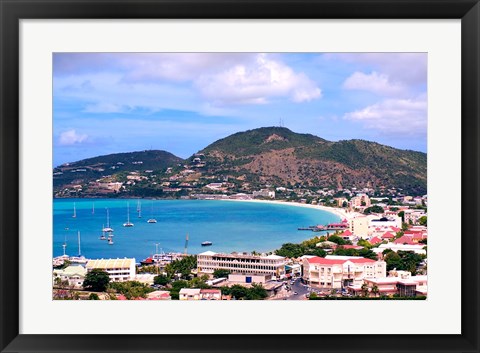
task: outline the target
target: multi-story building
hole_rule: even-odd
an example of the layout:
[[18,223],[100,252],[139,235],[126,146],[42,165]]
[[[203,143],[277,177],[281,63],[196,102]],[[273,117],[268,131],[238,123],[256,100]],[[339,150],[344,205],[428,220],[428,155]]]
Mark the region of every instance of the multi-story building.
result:
[[53,274],[54,280],[58,278],[63,282],[68,281],[69,286],[77,288],[81,288],[87,271],[83,266],[79,265],[72,265],[62,269],[54,269]]
[[362,285],[364,278],[377,278],[386,276],[386,262],[359,257],[333,256],[329,256],[328,258],[314,257],[303,259],[303,280],[315,287],[330,289],[338,289],[345,288],[352,285]]
[[418,224],[418,220],[422,217],[427,215],[426,214],[424,210],[405,210],[404,213],[404,222],[408,224]]
[[95,269],[101,269],[105,271],[109,274],[111,281],[118,282],[133,280],[135,279],[136,271],[135,262],[135,258],[126,258],[122,259],[105,259],[89,260],[86,265],[87,273]]
[[365,194],[357,194],[355,197],[351,198],[350,203],[350,207],[353,208],[358,208],[363,206],[366,207],[370,207],[371,203],[370,198]]
[[369,221],[367,217],[365,216],[358,216],[349,220],[349,229],[355,236],[363,238],[367,238],[369,234]]
[[273,191],[266,189],[262,189],[259,191],[253,191],[253,197],[266,197],[274,199],[275,197],[275,191]]
[[261,256],[242,253],[234,253],[230,254],[216,253],[211,251],[207,251],[197,255],[197,267],[198,273],[209,274],[213,274],[214,270],[223,269],[227,270],[232,273],[245,274],[263,274],[272,275],[272,278],[276,278],[276,279],[285,277],[285,272],[286,258],[275,255]]

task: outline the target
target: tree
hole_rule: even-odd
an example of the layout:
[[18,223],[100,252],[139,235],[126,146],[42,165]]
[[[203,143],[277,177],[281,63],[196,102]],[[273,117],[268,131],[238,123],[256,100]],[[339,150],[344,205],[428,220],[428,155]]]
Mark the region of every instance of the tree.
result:
[[87,299],[92,300],[99,300],[99,296],[95,293],[90,293],[89,298]]
[[369,207],[364,210],[364,214],[379,213],[384,213],[384,209],[380,206],[376,205]]
[[83,286],[86,289],[98,292],[102,292],[106,290],[108,283],[109,285],[110,279],[109,274],[105,271],[101,269],[93,269],[92,271],[88,272],[84,279]]
[[328,240],[329,241],[333,242],[339,245],[345,245],[349,243],[349,242],[340,237],[336,235],[333,235],[329,237]]
[[374,285],[372,288],[372,292],[375,296],[376,297],[378,295],[379,291],[379,289],[377,285]]
[[384,257],[384,261],[386,262],[387,266],[387,271],[393,270],[394,269],[400,270],[402,266],[401,262],[401,258],[396,252],[392,251],[389,251]]
[[230,273],[230,271],[225,269],[218,269],[213,272],[213,277],[216,278],[227,278]]
[[418,223],[423,226],[427,226],[427,216],[423,216],[418,219]]
[[171,282],[171,281],[167,276],[161,275],[159,275],[154,277],[154,284],[155,284],[159,285],[164,286]]
[[362,284],[361,288],[362,294],[364,297],[367,297],[369,292],[369,288],[368,288],[367,284],[363,283],[365,284]]
[[402,221],[403,224],[405,220],[404,211],[400,211],[398,214],[399,217],[401,217]]

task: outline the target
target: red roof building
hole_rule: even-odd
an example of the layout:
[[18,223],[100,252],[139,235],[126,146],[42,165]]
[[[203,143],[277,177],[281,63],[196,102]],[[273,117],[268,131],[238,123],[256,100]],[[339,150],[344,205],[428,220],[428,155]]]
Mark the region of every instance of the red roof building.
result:
[[392,239],[396,236],[392,234],[393,233],[387,232],[382,235],[382,239]]
[[369,240],[370,244],[374,245],[382,242],[382,240],[381,239],[377,237],[373,237],[373,238]]

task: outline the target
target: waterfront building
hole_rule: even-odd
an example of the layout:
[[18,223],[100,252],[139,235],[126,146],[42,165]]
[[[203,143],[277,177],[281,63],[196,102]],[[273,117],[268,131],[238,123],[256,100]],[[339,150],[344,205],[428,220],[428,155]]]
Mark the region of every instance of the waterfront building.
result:
[[230,271],[231,273],[244,274],[258,274],[271,275],[273,279],[284,278],[285,276],[285,272],[286,258],[275,255],[262,256],[243,253],[233,253],[229,254],[217,253],[211,251],[207,251],[197,255],[197,267],[198,273],[201,273],[211,275],[215,270],[222,269]]
[[315,257],[309,258],[304,258],[303,263],[303,280],[315,287],[329,289],[342,289],[352,285],[362,285],[364,278],[371,278],[386,277],[386,263],[383,261],[351,256],[330,256],[329,254],[328,258]]
[[259,191],[253,191],[253,197],[263,197],[270,198],[274,199],[275,197],[275,191],[271,191],[267,189],[262,189]]
[[129,281],[135,279],[136,273],[135,258],[125,258],[123,259],[105,259],[89,260],[86,265],[87,273],[95,269],[101,269],[105,271],[109,274],[111,281],[116,282]]

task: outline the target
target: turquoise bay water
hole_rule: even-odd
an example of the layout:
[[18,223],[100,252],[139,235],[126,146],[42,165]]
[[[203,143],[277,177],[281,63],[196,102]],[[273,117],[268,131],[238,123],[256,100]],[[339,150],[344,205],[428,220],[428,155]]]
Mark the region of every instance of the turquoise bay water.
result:
[[[235,202],[207,200],[140,200],[141,210],[141,219],[137,211],[138,200],[112,199],[53,199],[53,256],[63,255],[62,243],[67,242],[66,254],[71,256],[78,255],[77,232],[81,234],[81,254],[88,258],[99,258],[134,257],[138,262],[155,253],[156,243],[165,252],[184,252],[186,234],[189,233],[188,254],[194,254],[209,250],[219,252],[248,251],[272,251],[287,242],[298,242],[319,234],[307,231],[297,231],[298,227],[335,222],[339,220],[338,216],[324,211],[301,207],[265,203]],[[102,234],[102,228],[106,223],[107,207],[110,215],[110,224],[114,231],[114,245],[108,245],[107,241],[98,239]],[[127,204],[129,205],[130,220],[135,227],[122,227],[127,220]],[[211,241],[214,245],[207,247],[201,247],[202,241]],[[147,223],[148,218],[155,218],[157,223]],[[75,203],[76,217],[72,217]]]

